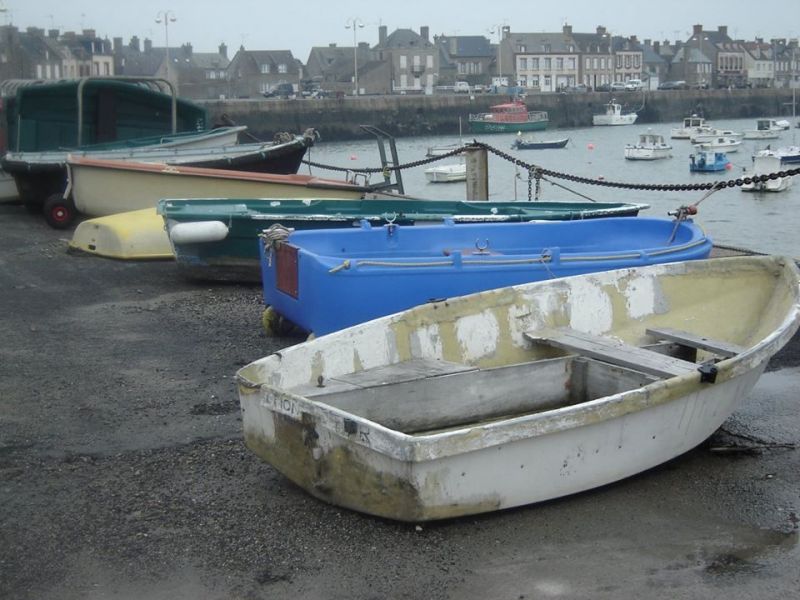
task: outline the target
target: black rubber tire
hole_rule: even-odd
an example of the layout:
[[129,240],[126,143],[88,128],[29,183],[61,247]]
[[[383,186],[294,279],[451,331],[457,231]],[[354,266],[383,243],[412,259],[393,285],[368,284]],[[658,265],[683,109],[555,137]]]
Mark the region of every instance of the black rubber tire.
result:
[[77,215],[77,210],[71,198],[64,199],[61,193],[56,193],[48,197],[43,206],[43,212],[46,222],[52,227],[56,229],[65,229],[72,225]]

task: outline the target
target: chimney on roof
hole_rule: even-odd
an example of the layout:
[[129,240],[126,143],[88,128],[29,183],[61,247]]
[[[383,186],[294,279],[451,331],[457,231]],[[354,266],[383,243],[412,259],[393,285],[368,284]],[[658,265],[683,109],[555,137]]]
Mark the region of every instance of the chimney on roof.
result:
[[728,36],[728,27],[726,26],[718,26],[718,33],[723,36]]
[[220,56],[227,59],[227,47],[225,43],[221,43],[218,48],[218,52]]
[[337,44],[335,43],[329,43],[329,48],[336,48],[337,46]]
[[386,42],[387,38],[387,27],[386,25],[383,25],[379,26],[379,46],[384,46]]
[[191,43],[186,43],[181,46],[182,56],[185,58],[191,58],[193,50]]
[[596,30],[596,34],[599,36],[602,36],[606,34],[607,33],[606,28],[607,27],[601,26],[597,26]]
[[637,35],[632,35],[630,38],[630,42],[634,44],[638,44],[638,39]]
[[114,37],[113,40],[113,50],[114,52],[118,52],[122,49],[123,39],[122,37]]
[[140,51],[140,41],[138,37],[139,36],[132,36],[130,40],[129,47],[137,52]]
[[420,29],[420,35],[427,43],[429,40],[429,26],[421,26]]
[[82,35],[87,38],[93,38],[97,37],[96,34],[96,30],[92,29],[85,29],[82,31]]
[[660,50],[661,42],[659,41],[654,41],[653,44],[653,49],[656,54],[660,54]]
[[145,38],[144,43],[144,52],[149,54],[152,50],[152,42],[149,38]]
[[57,29],[50,29],[47,34],[50,39],[57,40],[59,36],[59,30]]
[[699,36],[701,35],[703,30],[703,26],[700,24],[695,24],[693,27],[693,35]]
[[502,39],[506,39],[510,38],[510,26],[506,25],[505,25],[503,26],[502,27]]
[[562,31],[564,35],[572,35],[572,26],[567,24],[563,24]]

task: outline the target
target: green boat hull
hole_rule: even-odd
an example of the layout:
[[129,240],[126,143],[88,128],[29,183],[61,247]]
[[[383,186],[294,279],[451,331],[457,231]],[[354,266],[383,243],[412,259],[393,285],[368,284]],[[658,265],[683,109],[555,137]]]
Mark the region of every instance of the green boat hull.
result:
[[[571,220],[617,216],[636,216],[646,204],[574,202],[475,202],[428,200],[314,200],[238,199],[206,200],[179,199],[160,201],[157,210],[164,220],[171,239],[177,264],[181,274],[191,279],[260,282],[259,250],[260,234],[275,223],[295,230],[354,227],[364,220],[376,227],[391,222],[401,225],[438,223],[449,217],[458,223],[495,222],[516,222],[536,220]],[[217,231],[227,229],[224,239],[176,241],[175,225],[196,226],[198,231],[217,225]]]
[[471,133],[511,133],[537,131],[543,131],[547,129],[548,121],[525,122],[519,123],[510,123],[483,121],[469,121],[469,129]]

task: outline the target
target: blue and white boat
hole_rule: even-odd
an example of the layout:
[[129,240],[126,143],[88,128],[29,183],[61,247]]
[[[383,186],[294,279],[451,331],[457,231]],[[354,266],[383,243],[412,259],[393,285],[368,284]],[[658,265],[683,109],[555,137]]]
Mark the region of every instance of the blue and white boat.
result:
[[689,168],[690,172],[714,172],[723,171],[729,168],[731,163],[724,152],[700,149],[689,156],[690,161]]
[[692,220],[677,221],[665,218],[624,217],[585,221],[453,225],[403,226],[392,224],[374,228],[364,221],[361,228],[293,231],[284,241],[260,244],[263,298],[268,308],[263,322],[278,332],[287,321],[318,336],[424,303],[511,285],[626,267],[707,258],[713,243]]

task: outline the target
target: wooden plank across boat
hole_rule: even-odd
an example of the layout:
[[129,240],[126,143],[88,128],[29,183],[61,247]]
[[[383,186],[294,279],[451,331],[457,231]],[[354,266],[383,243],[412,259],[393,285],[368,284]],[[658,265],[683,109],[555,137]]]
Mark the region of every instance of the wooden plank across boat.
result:
[[744,401],[770,359],[797,331],[800,321],[797,266],[789,258],[760,256],[680,262],[596,273],[498,289],[423,305],[299,344],[245,365],[237,374],[245,442],[252,451],[311,494],[327,502],[387,518],[414,522],[463,516],[549,500],[612,483],[654,467],[691,449],[711,435]]

